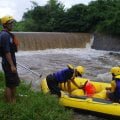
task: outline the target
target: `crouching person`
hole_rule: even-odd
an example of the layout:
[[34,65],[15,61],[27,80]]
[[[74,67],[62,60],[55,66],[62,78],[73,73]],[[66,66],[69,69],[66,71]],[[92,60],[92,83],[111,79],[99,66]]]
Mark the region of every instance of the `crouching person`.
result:
[[[59,96],[57,97],[61,97],[61,90],[59,86],[59,83],[64,83],[70,81],[74,83],[75,85],[74,81],[74,78],[78,76],[82,77],[82,75],[84,72],[84,68],[82,66],[78,66],[74,68],[72,65],[68,65],[67,67],[54,73],[47,76],[46,79],[48,87],[50,90],[51,94],[55,94]],[[84,86],[77,86],[77,83],[76,85],[79,89],[80,88]]]

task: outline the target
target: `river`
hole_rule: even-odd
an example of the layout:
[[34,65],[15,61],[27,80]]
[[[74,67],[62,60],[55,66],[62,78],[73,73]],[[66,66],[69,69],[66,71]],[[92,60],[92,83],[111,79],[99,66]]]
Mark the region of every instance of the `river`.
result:
[[[26,83],[28,83],[32,82],[32,88],[35,90],[40,90],[40,81],[44,78],[50,73],[52,73],[56,71],[65,67],[66,67],[67,64],[73,64],[74,66],[81,65],[85,67],[86,71],[83,77],[88,78],[95,81],[103,81],[110,82],[111,80],[111,76],[109,72],[111,67],[115,66],[120,65],[120,52],[116,53],[108,51],[101,51],[88,48],[82,48],[76,49],[78,48],[70,49],[51,49],[35,51],[20,51],[16,54],[17,58],[17,62],[34,71],[40,74],[42,74],[42,78],[39,79],[38,77],[25,69],[18,65],[18,71],[21,78],[22,79],[24,79]],[[97,116],[90,113],[85,114],[81,112],[75,112],[74,115],[75,119],[74,120],[98,120],[108,120],[108,119],[101,116]]]

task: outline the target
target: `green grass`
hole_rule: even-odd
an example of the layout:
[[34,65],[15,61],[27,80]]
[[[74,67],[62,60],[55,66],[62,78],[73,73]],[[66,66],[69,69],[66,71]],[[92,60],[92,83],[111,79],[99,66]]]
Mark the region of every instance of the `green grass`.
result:
[[0,73],[0,120],[73,120],[73,116],[72,111],[69,110],[58,104],[58,99],[55,97],[48,94],[46,95],[41,92],[38,92],[32,91],[30,85],[26,85],[22,82],[18,88],[17,89],[17,103],[15,104],[9,104],[4,102],[3,97],[3,91],[5,86],[4,85],[4,77],[2,73]]

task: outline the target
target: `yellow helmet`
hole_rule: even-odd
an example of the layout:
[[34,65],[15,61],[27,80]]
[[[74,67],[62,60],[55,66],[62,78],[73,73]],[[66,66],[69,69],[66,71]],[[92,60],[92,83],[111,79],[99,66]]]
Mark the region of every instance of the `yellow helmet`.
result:
[[120,75],[120,67],[113,67],[112,69],[111,67],[110,73],[114,74],[116,77],[116,75]]
[[82,73],[83,75],[85,71],[84,67],[80,66],[77,66],[75,69],[78,73],[82,75]]
[[72,64],[68,64],[67,67],[70,69],[74,69],[73,65]]
[[3,25],[9,22],[10,21],[11,22],[15,21],[13,17],[8,15],[9,16],[5,16],[1,18],[1,24]]

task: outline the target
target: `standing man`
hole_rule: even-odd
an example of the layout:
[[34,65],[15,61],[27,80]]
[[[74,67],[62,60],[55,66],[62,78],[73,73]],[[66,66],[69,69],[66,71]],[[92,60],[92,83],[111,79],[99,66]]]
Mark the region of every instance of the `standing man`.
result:
[[1,23],[3,27],[3,29],[0,34],[0,41],[2,56],[2,67],[4,71],[5,77],[6,88],[5,89],[5,98],[6,102],[13,103],[17,102],[16,101],[16,96],[15,98],[16,92],[16,86],[18,86],[20,82],[20,80],[18,76],[16,65],[16,59],[15,52],[17,52],[17,48],[18,44],[17,40],[15,38],[14,34],[13,34],[9,31],[12,31],[14,22],[15,22],[14,18],[11,16],[5,16],[1,18]]

